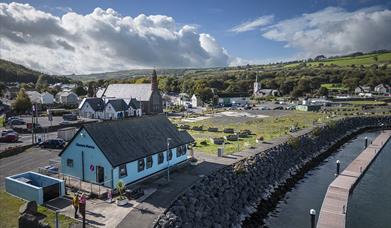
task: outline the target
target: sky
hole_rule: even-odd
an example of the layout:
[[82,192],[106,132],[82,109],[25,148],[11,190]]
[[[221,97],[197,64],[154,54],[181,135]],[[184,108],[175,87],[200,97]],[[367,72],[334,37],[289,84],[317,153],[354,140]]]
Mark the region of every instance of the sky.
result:
[[359,51],[366,52],[382,49],[391,49],[391,2],[376,0],[302,0],[298,1],[226,0],[101,0],[66,1],[48,0],[30,0],[17,2],[7,1],[0,3],[0,58],[12,61],[43,72],[53,74],[81,74],[143,68],[184,68],[228,66],[251,64],[258,64],[314,57],[322,54],[328,56],[341,55]]

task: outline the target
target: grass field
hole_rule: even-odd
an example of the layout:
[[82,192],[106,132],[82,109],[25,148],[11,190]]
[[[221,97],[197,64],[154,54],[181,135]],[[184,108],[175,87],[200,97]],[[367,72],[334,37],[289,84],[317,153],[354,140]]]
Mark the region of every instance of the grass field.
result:
[[[18,198],[14,197],[3,191],[0,191],[0,210],[1,208],[0,217],[0,228],[17,228],[18,226],[19,209],[21,205],[22,205],[26,202]],[[45,222],[47,222],[51,227],[55,227],[55,213],[42,206],[38,206],[38,212],[44,214],[46,217]],[[70,226],[74,221],[73,219],[66,217],[62,215],[59,215],[60,223],[60,227],[65,228]]]
[[[198,131],[190,130],[188,131],[197,142],[196,147],[194,147],[195,151],[205,152],[213,154],[217,154],[217,148],[223,146],[213,144],[209,139],[229,135],[222,132],[223,128],[231,128],[235,129],[235,132],[242,130],[250,130],[253,134],[246,138],[242,138],[238,141],[226,141],[224,148],[225,153],[228,154],[248,148],[256,144],[256,139],[261,136],[266,140],[270,140],[288,134],[291,127],[296,126],[300,128],[306,128],[312,126],[313,122],[323,122],[327,121],[326,114],[310,112],[291,111],[291,114],[285,116],[275,117],[258,118],[250,117],[246,118],[242,117],[233,117],[229,118],[225,117],[215,117],[191,123],[178,121],[177,119],[172,121],[179,124],[186,124],[191,126],[203,126],[204,131]],[[220,132],[209,132],[205,130],[210,127],[217,127]],[[207,143],[205,146],[200,143],[203,141]]]
[[330,92],[332,90],[339,91],[347,91],[350,89],[348,88],[343,86],[342,84],[338,83],[324,83],[326,84],[321,84],[321,87],[327,88]]
[[[369,54],[360,56],[352,57],[345,57],[327,60],[321,61],[316,61],[307,63],[307,66],[311,66],[315,67],[319,66],[320,63],[326,65],[330,65],[334,64],[335,65],[344,67],[345,66],[350,66],[354,64],[354,65],[358,66],[360,65],[369,66],[373,64],[381,64],[391,62],[391,53],[384,53],[380,54]],[[299,63],[294,63],[290,64],[284,65],[285,68],[295,67],[299,65]],[[377,61],[375,61],[375,56],[377,57]]]

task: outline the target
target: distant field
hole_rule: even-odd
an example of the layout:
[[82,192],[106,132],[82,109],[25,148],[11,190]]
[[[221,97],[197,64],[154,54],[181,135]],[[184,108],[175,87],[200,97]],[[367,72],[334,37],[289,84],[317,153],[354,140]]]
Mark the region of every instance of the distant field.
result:
[[347,91],[350,89],[346,87],[345,88],[342,84],[336,83],[324,83],[326,84],[321,84],[321,87],[327,88],[329,90]]
[[[381,64],[389,62],[391,62],[391,53],[383,53],[381,54],[369,54],[360,56],[352,57],[345,57],[327,60],[322,61],[318,61],[307,63],[307,66],[317,66],[321,63],[325,65],[330,65],[334,64],[338,66],[349,66],[353,65],[353,64],[357,66],[361,65],[368,66],[374,64]],[[288,64],[284,66],[285,68],[294,67],[299,65],[299,63],[294,63],[292,64]],[[378,58],[376,62],[375,60],[375,56]]]

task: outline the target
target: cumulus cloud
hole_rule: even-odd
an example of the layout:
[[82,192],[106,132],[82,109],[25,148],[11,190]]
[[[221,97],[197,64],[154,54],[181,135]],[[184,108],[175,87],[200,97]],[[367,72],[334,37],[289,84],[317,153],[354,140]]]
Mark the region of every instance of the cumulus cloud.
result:
[[330,55],[336,55],[349,53],[359,51],[370,51],[382,49],[391,49],[391,11],[387,9],[381,9],[377,7],[367,8],[352,12],[349,12],[341,8],[335,7],[329,7],[317,12],[302,15],[298,17],[280,21],[274,24],[261,28],[263,37],[276,41],[284,42],[286,47],[291,47],[297,49],[301,52],[298,56],[305,57],[311,57],[319,54]]
[[0,46],[0,57],[6,59],[17,62],[44,72],[65,74],[76,73],[84,73],[121,70],[128,68],[161,67],[194,67],[227,66],[232,59],[227,52],[211,35],[198,32],[196,27],[188,25],[179,27],[173,18],[165,15],[146,15],[142,14],[135,17],[123,16],[110,8],[106,10],[97,7],[91,14],[83,15],[70,11],[59,17],[36,9],[28,4],[10,3],[0,3],[0,38],[2,42]]
[[265,16],[259,17],[254,20],[245,22],[230,29],[230,31],[238,33],[250,31],[257,29],[263,26],[265,26],[273,22],[274,16],[272,15],[267,15]]

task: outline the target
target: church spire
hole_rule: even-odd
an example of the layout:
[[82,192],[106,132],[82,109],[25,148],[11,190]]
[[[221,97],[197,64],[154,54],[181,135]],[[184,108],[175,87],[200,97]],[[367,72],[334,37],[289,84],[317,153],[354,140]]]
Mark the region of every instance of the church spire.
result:
[[157,74],[155,69],[154,68],[152,74],[151,79],[151,83],[152,91],[157,91],[158,89],[158,85]]

